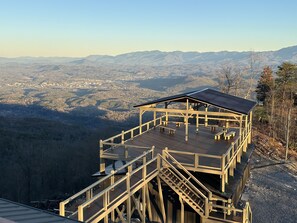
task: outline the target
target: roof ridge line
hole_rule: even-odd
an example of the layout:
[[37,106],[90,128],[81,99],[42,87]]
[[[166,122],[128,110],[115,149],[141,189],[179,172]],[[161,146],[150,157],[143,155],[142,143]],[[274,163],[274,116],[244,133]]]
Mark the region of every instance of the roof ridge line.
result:
[[190,93],[186,93],[187,96],[191,96],[192,95],[206,90],[210,88],[203,88],[205,89],[198,90]]

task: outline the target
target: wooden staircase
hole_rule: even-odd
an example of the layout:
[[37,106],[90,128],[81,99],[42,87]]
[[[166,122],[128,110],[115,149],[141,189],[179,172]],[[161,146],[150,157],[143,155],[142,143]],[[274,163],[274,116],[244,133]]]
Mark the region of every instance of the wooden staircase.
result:
[[200,195],[194,192],[196,191],[171,170],[173,169],[168,168],[164,168],[164,169],[160,171],[159,176],[162,180],[176,192],[181,198],[201,216],[205,216],[206,211],[204,210],[205,206],[205,198]]
[[201,216],[208,217],[211,210],[211,206],[209,204],[209,200],[212,196],[212,192],[210,191],[199,181],[175,159],[174,159],[165,149],[161,158],[163,163],[161,168],[159,172],[159,177],[186,203],[196,212]]

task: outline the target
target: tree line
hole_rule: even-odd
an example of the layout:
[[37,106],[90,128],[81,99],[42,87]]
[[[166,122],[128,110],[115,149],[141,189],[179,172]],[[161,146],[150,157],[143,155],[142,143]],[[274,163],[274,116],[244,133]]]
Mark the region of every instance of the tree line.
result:
[[297,73],[297,64],[285,62],[278,66],[276,71],[273,71],[271,67],[267,66],[263,68],[256,89],[256,95],[259,105],[260,105],[257,110],[258,124],[261,124],[262,130],[274,139],[280,141],[289,148],[297,149]]

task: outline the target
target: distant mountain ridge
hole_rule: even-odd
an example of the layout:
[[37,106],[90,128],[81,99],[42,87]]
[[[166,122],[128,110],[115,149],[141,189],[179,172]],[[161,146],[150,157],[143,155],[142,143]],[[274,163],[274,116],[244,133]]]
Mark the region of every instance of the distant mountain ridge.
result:
[[127,53],[114,56],[102,55],[92,55],[80,58],[62,57],[30,57],[8,58],[0,57],[0,63],[24,63],[57,64],[90,65],[115,64],[136,66],[140,65],[151,66],[162,66],[183,65],[187,65],[205,63],[211,64],[216,63],[224,63],[231,62],[245,64],[249,61],[252,55],[258,59],[261,63],[265,63],[269,65],[276,65],[281,63],[284,61],[289,61],[295,63],[297,62],[297,45],[295,46],[288,47],[275,51],[264,51],[260,52],[246,51],[242,52],[232,51],[208,52],[184,52],[180,51],[164,52],[156,50],[152,51],[143,51]]

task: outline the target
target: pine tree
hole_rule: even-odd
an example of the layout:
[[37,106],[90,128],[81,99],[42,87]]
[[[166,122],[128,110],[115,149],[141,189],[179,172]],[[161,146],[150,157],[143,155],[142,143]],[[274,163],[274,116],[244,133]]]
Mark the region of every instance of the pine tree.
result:
[[262,72],[256,88],[257,98],[258,101],[263,103],[264,105],[265,103],[268,95],[273,89],[274,85],[273,74],[272,69],[268,66],[264,68]]

